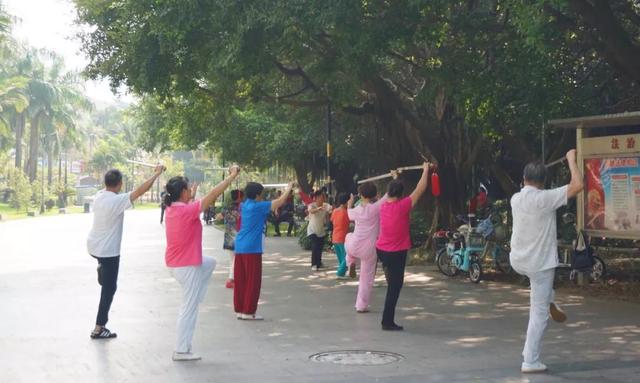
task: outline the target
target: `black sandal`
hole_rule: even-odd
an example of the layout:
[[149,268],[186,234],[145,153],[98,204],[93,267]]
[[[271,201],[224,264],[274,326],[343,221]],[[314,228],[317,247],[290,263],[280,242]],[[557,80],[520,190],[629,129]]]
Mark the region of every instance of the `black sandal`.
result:
[[96,333],[97,332],[92,332],[90,336],[93,339],[105,339],[116,338],[118,334],[114,333],[113,333],[109,330],[107,328],[103,327],[100,332]]

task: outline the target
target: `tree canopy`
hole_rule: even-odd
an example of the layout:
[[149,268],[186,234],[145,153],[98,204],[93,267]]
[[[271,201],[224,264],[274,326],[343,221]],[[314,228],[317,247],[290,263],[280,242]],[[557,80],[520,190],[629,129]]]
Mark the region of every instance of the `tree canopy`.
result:
[[[336,127],[334,164],[339,188],[351,189],[354,176],[429,159],[438,163],[445,192],[439,202],[445,218],[459,212],[475,187],[471,180],[482,177],[495,183],[506,194],[516,190],[524,162],[540,157],[541,126],[546,118],[629,110],[638,107],[638,6],[629,0],[469,1],[421,0],[375,1],[268,1],[134,0],[106,1],[76,0],[79,21],[92,27],[84,36],[84,48],[91,60],[86,72],[93,77],[109,78],[114,89],[124,84],[144,98],[139,109],[145,147],[195,147],[201,145],[222,151],[226,159],[264,166],[279,160],[295,168],[302,185],[314,180],[324,165],[323,132],[328,104]],[[548,132],[546,139],[553,144],[543,160],[558,158],[572,143],[571,132]]]

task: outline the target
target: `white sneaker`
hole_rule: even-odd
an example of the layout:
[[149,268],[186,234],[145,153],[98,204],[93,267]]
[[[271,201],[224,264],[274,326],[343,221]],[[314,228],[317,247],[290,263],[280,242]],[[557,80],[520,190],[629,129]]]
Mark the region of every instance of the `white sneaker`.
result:
[[173,355],[172,360],[175,361],[194,361],[201,360],[201,358],[199,355],[191,353],[191,352],[184,353],[174,352]]
[[313,271],[318,271],[318,267],[316,266],[312,266],[311,269]]
[[241,315],[239,319],[244,320],[257,321],[261,321],[265,319],[261,316],[255,314],[251,315],[252,314],[239,314]]
[[524,373],[539,373],[546,372],[547,370],[547,366],[541,362],[537,362],[532,364],[524,363],[523,361],[521,368],[521,372]]

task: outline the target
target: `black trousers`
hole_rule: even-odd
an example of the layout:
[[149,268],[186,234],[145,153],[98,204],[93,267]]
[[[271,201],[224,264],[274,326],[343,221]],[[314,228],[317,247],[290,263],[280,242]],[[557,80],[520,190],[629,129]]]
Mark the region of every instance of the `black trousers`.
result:
[[96,325],[105,326],[108,321],[108,316],[114,295],[117,289],[117,281],[119,269],[119,264],[120,256],[115,257],[101,258],[95,257],[99,264],[99,268],[98,272],[102,283],[100,302],[96,321]]
[[312,248],[311,261],[311,265],[320,267],[322,263],[322,252],[324,245],[325,237],[320,237],[314,234],[309,236],[311,243]]
[[377,249],[377,255],[382,264],[387,284],[387,288],[382,321],[382,325],[393,325],[394,323],[396,305],[403,285],[407,254],[407,250],[395,252],[387,252]]

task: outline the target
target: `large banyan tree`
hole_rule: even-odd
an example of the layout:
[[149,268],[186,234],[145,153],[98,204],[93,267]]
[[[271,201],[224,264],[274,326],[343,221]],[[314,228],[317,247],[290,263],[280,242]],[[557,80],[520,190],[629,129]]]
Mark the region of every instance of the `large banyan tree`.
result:
[[223,152],[226,159],[264,167],[275,161],[295,168],[301,185],[308,187],[324,166],[324,126],[329,105],[334,126],[335,155],[332,159],[338,188],[353,188],[353,178],[429,159],[439,165],[443,193],[438,202],[440,217],[447,220],[463,209],[479,178],[492,181],[498,194],[508,195],[518,188],[522,166],[532,159],[554,160],[573,144],[572,132],[546,131],[546,151],[541,152],[541,127],[546,118],[620,111],[638,106],[638,10],[633,1],[567,0],[539,1],[363,0],[126,0],[112,1],[76,0],[79,21],[92,27],[84,36],[84,47],[91,60],[86,72],[93,77],[108,77],[115,88],[125,85],[144,99],[139,108],[144,132],[142,140],[146,147],[206,146]]

